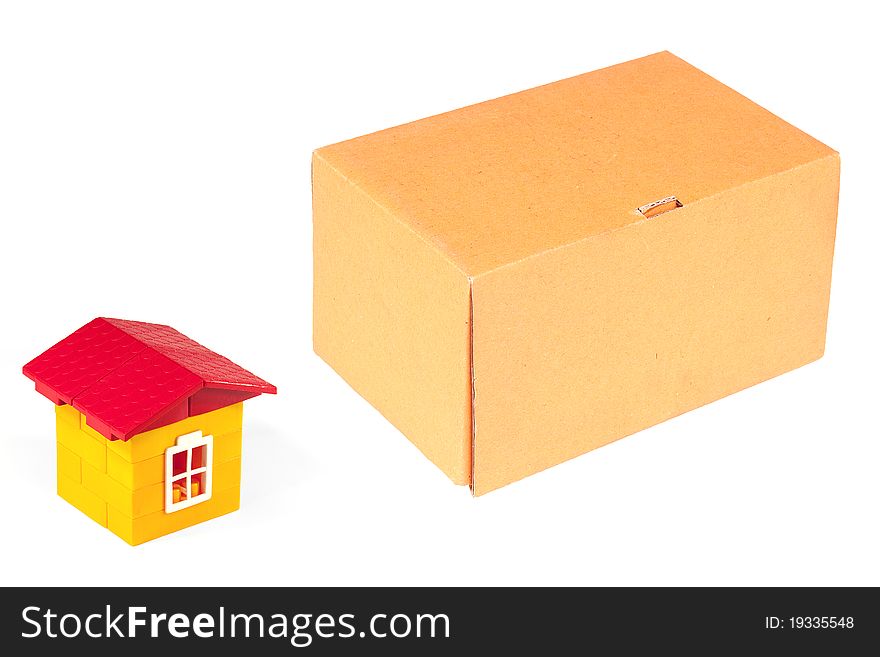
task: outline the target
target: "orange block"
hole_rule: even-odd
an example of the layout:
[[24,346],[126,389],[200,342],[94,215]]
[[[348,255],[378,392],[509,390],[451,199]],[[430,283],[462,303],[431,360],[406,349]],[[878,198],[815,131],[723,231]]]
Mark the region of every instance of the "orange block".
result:
[[837,211],[839,160],[836,152],[673,55],[662,53],[319,149],[313,155],[314,261],[314,350],[457,483],[468,483],[478,495],[821,357],[823,352]]

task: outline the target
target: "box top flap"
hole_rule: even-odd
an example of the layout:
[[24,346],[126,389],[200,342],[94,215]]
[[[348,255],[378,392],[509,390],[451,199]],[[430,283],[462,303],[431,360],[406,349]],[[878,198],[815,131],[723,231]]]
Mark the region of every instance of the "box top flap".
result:
[[674,55],[664,52],[322,148],[315,153],[443,252],[471,277],[544,251],[646,219],[640,209],[674,196],[683,205],[812,161],[834,151]]

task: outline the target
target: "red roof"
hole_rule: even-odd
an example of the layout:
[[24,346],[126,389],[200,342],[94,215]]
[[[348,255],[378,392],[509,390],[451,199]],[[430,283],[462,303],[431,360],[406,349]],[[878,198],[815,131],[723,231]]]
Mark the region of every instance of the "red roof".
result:
[[112,440],[127,440],[138,433],[241,401],[263,393],[276,393],[275,387],[224,357],[202,346],[169,326],[108,318],[96,318],[24,366],[23,373],[36,383],[36,389],[58,405],[69,404],[85,415],[87,424]]

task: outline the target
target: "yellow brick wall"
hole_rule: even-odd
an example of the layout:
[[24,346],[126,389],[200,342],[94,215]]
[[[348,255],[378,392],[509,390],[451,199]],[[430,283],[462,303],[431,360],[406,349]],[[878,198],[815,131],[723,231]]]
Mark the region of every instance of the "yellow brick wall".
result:
[[[190,418],[134,436],[128,441],[110,441],[89,427],[83,415],[68,405],[56,406],[58,494],[101,525],[106,527],[131,544],[137,544],[238,509],[239,503],[243,403]],[[164,513],[164,451],[175,444],[177,437],[196,430],[214,436],[212,495],[210,500],[170,514]]]

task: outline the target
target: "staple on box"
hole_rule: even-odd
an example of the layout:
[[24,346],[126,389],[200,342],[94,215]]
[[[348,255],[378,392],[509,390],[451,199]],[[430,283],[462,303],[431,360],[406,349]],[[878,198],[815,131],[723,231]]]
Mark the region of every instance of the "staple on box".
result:
[[675,209],[684,205],[674,196],[668,196],[666,197],[639,207],[638,211],[647,218],[652,218],[658,215]]

